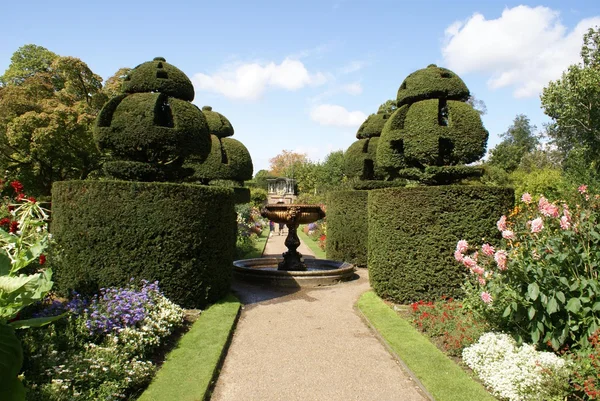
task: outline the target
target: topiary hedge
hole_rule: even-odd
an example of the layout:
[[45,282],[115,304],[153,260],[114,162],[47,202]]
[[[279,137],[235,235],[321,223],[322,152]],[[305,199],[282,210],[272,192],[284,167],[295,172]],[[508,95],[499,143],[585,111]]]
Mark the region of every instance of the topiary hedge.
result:
[[382,113],[378,113],[376,114],[370,114],[367,118],[359,128],[356,135],[357,139],[362,139],[375,137],[379,137],[386,122],[390,114]]
[[130,71],[124,80],[122,89],[124,93],[160,92],[169,96],[192,102],[194,98],[194,87],[187,75],[176,67],[170,64],[162,57],[156,57],[151,61],[140,64]]
[[404,80],[399,89],[397,95],[397,107],[423,100],[437,98],[452,100],[466,101],[471,96],[467,87],[460,77],[450,70],[431,64],[426,68],[418,70],[412,73]]
[[329,193],[327,207],[327,259],[346,261],[354,264],[358,267],[367,267],[368,214],[367,216],[367,207],[368,191],[337,191]]
[[202,106],[202,112],[206,119],[208,126],[210,134],[218,137],[219,138],[223,138],[231,136],[235,133],[231,123],[226,117],[221,114],[217,112],[213,111],[211,106]]
[[84,294],[96,292],[101,287],[126,285],[132,277],[158,281],[168,298],[186,308],[200,308],[219,299],[229,291],[236,234],[233,189],[184,184],[128,182],[120,181],[66,181],[54,183],[52,191],[52,204],[53,218],[51,230],[56,243],[52,255],[52,266],[55,272],[56,287],[63,295],[74,290]]
[[484,238],[492,243],[500,238],[495,221],[510,210],[514,201],[513,189],[472,186],[438,186],[433,187],[392,188],[369,191],[368,206],[368,263],[371,285],[379,296],[400,303],[406,303],[422,300],[434,300],[444,296],[461,296],[460,288],[465,276],[465,269],[454,260],[453,254],[457,241],[463,239],[478,245]]
[[376,161],[377,150],[380,137],[373,137],[358,140],[351,144],[344,155],[344,174],[349,178],[358,178],[362,180],[379,180],[385,177],[384,171],[380,169]]

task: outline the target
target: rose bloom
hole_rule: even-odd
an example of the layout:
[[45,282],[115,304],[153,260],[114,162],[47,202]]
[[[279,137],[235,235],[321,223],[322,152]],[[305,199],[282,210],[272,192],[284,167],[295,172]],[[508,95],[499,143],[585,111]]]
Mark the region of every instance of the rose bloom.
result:
[[544,215],[548,217],[552,217],[557,218],[559,215],[559,208],[555,205],[551,203],[547,203],[544,207],[540,209],[540,212]]
[[488,256],[492,256],[495,252],[494,248],[489,244],[488,243],[484,243],[481,248],[483,253]]
[[503,215],[497,222],[497,227],[499,231],[504,231],[507,229],[506,222],[506,216]]
[[485,286],[486,282],[486,281],[483,277],[479,277],[478,279],[479,283],[481,286]]
[[509,230],[505,230],[503,231],[502,232],[502,236],[503,238],[511,240],[516,238],[516,237],[513,231]]
[[461,240],[459,241],[458,241],[456,249],[458,252],[462,253],[466,252],[468,248],[468,244],[466,240]]
[[490,294],[487,292],[483,292],[482,291],[481,296],[482,301],[488,304],[492,302],[492,298]]
[[566,230],[568,230],[569,229],[571,225],[568,218],[566,216],[562,216],[560,220],[560,225],[561,229]]
[[523,194],[521,198],[521,201],[527,204],[531,203],[532,199],[532,195],[527,192],[523,193]]
[[481,276],[482,275],[485,273],[485,270],[481,267],[477,265],[475,265],[471,270],[473,273]]
[[588,188],[588,186],[583,184],[578,187],[578,191],[582,194],[586,193]]
[[462,262],[466,267],[470,268],[474,268],[477,264],[477,262],[470,257],[469,256],[465,256],[462,261]]
[[460,262],[463,260],[463,253],[462,253],[458,250],[457,249],[454,253],[454,256],[457,261]]
[[528,225],[530,222],[531,227],[531,231],[532,233],[536,233],[541,232],[544,227],[542,218],[540,217],[528,222]]
[[500,270],[506,270],[507,254],[505,250],[499,250],[495,253],[494,258]]

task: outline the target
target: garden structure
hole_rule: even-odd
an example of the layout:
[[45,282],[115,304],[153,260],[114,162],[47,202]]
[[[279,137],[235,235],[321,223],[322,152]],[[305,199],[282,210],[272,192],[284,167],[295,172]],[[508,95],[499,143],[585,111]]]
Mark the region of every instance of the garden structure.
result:
[[[493,243],[499,236],[494,224],[497,216],[506,212],[512,205],[514,195],[512,189],[487,187],[480,185],[459,185],[463,180],[481,176],[482,168],[468,165],[484,156],[488,135],[477,112],[468,102],[469,92],[463,81],[450,70],[431,65],[409,75],[400,86],[396,100],[397,109],[388,117],[379,114],[371,115],[359,130],[357,136],[360,140],[347,151],[353,158],[347,164],[347,171],[361,171],[360,178],[364,181],[356,188],[369,189],[368,194],[364,191],[349,191],[331,194],[329,205],[330,214],[329,225],[331,252],[338,258],[357,261],[359,265],[367,264],[370,272],[371,285],[380,296],[404,303],[419,300],[459,295],[464,273],[451,257],[458,237],[478,241],[484,238]],[[363,248],[367,254],[356,251],[356,229],[363,235],[368,232],[368,243]],[[377,137],[377,146],[368,144]],[[380,126],[380,135],[376,136]]]
[[[208,108],[201,110],[193,104],[194,89],[190,80],[181,70],[158,57],[134,68],[125,79],[121,94],[109,100],[99,114],[94,133],[96,141],[106,160],[103,168],[107,179],[57,182],[53,187],[53,233],[55,241],[52,264],[56,272],[56,288],[63,293],[74,291],[90,295],[102,287],[125,285],[132,278],[158,280],[166,296],[177,304],[190,308],[202,307],[223,297],[230,288],[232,259],[234,254],[236,218],[234,207],[236,197],[230,181],[238,185],[252,176],[252,162],[246,148],[239,142],[229,137],[234,130],[226,118]],[[213,185],[215,180],[226,180],[225,185]]]

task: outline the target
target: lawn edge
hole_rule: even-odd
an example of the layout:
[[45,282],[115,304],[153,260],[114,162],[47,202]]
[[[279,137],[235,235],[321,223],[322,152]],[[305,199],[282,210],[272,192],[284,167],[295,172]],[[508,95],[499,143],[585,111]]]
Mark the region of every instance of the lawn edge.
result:
[[326,251],[321,250],[319,246],[309,237],[304,233],[300,227],[299,227],[297,232],[298,236],[303,243],[314,253],[316,258],[323,259],[327,259],[326,256]]
[[[229,303],[233,304],[234,313],[228,313],[222,321],[222,326],[218,336],[213,336],[213,340],[216,340],[217,344],[221,349],[217,354],[204,359],[206,362],[204,366],[210,365],[207,370],[211,370],[210,378],[207,383],[202,383],[197,387],[205,387],[197,394],[193,394],[190,399],[208,401],[211,396],[214,389],[234,334],[235,329],[241,315],[242,305],[234,295],[230,294],[220,301],[212,305],[200,314],[199,318],[194,323],[188,332],[179,340],[177,345],[166,357],[164,364],[156,374],[149,386],[139,397],[137,401],[171,401],[173,396],[178,391],[180,383],[175,383],[171,382],[170,377],[164,375],[164,371],[177,364],[179,356],[184,350],[180,347],[186,335],[191,333],[195,326],[199,325],[200,329],[193,332],[195,337],[202,335],[202,332],[206,332],[208,327],[203,326],[204,321],[211,319],[217,312],[214,311]],[[152,389],[159,387],[168,387],[173,389],[169,399],[152,394]],[[217,337],[225,339],[218,341]]]
[[[441,361],[440,367],[449,362],[458,369],[455,373],[460,376],[461,381],[468,383],[470,388],[464,391],[470,393],[481,390],[487,397],[477,398],[484,400],[498,400],[481,385],[473,379],[417,330],[388,306],[372,291],[367,291],[361,295],[356,303],[355,307],[370,328],[374,331],[376,336],[399,362],[400,364],[432,400],[441,401],[448,401],[458,399],[453,397],[445,398],[438,395],[437,399],[432,395],[437,392],[427,387],[427,383],[439,383],[446,376],[440,372],[429,375],[418,374],[425,368],[418,362],[407,362],[401,358],[404,353],[401,346],[395,341],[390,341],[390,335],[398,334],[391,331],[403,327],[403,335],[406,340],[417,340],[424,348],[420,350],[423,355]],[[372,313],[371,308],[386,312],[385,323]],[[361,304],[367,303],[372,296],[375,300],[376,305],[364,305],[361,309]],[[457,398],[460,400],[465,398]]]

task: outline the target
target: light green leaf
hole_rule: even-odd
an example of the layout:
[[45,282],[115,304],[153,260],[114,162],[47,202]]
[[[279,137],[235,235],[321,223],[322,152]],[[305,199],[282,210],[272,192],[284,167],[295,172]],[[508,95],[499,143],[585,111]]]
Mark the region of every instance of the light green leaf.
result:
[[67,312],[57,316],[44,317],[36,318],[21,320],[14,321],[8,324],[12,327],[16,329],[21,329],[33,327],[41,327],[60,319],[66,316]]
[[572,298],[567,302],[566,309],[569,311],[573,313],[578,313],[581,308],[581,303],[578,298]]
[[558,291],[556,294],[556,298],[562,303],[564,303],[566,299],[564,293],[562,291]]
[[538,287],[537,283],[530,283],[528,286],[528,295],[530,299],[535,301],[538,298],[539,294],[539,285]]
[[532,320],[536,313],[536,310],[534,306],[530,306],[528,310],[528,315],[530,320]]
[[547,314],[552,314],[558,311],[558,305],[555,298],[553,296],[548,302],[546,306],[546,311],[549,313]]

